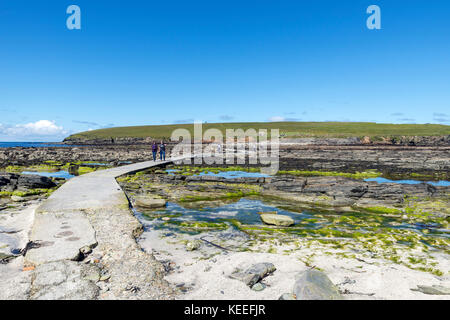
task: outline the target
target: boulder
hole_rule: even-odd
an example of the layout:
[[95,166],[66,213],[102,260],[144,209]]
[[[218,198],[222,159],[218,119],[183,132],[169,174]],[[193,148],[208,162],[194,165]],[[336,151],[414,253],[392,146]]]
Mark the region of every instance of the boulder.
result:
[[163,199],[159,198],[155,198],[146,196],[138,196],[134,198],[135,206],[143,208],[147,208],[149,209],[165,207],[167,202]]
[[254,284],[251,289],[255,291],[261,291],[265,289],[266,287],[267,286],[262,283],[258,282],[259,283]]
[[425,294],[432,295],[450,295],[450,288],[438,285],[427,286],[423,285],[419,285],[418,284],[417,289],[410,289],[413,291],[417,291]]
[[249,268],[243,272],[238,271],[234,272],[230,275],[231,278],[239,280],[243,282],[250,287],[252,287],[258,282],[262,279],[275,271],[276,267],[271,263],[258,263],[253,265]]
[[296,281],[294,285],[294,293],[297,300],[342,300],[343,298],[336,287],[331,281],[326,274],[318,270],[312,269],[311,269],[299,274]]
[[2,172],[0,172],[0,191],[11,191],[15,190],[17,186],[17,182],[19,178],[19,175],[17,174]]
[[188,241],[185,246],[186,250],[189,251],[193,251],[199,249],[201,245],[201,242],[197,240],[193,240],[195,241]]
[[9,179],[5,176],[4,175],[0,175],[0,187],[2,187],[8,185],[10,183],[10,179]]
[[260,280],[260,277],[258,275],[254,274],[250,274],[243,272],[233,272],[230,276],[230,278],[238,280],[242,282],[243,282],[250,287],[251,287],[255,284]]
[[281,226],[290,226],[294,224],[294,220],[290,217],[285,215],[272,214],[268,214],[264,213],[266,214],[261,214],[260,217],[263,222],[267,224]]
[[18,180],[18,182],[17,187],[23,189],[47,189],[55,187],[56,185],[50,178],[42,176],[34,175],[21,175]]

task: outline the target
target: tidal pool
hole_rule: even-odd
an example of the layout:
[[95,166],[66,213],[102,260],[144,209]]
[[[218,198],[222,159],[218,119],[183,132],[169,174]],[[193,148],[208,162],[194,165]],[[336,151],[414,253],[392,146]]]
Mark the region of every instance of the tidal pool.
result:
[[75,176],[71,174],[67,171],[63,170],[59,171],[53,172],[46,172],[28,171],[24,171],[20,174],[32,175],[36,175],[48,177],[59,178],[70,179],[74,177]]
[[408,180],[393,180],[380,177],[376,177],[378,178],[368,178],[363,181],[374,181],[380,183],[389,183],[408,184],[414,184],[427,183],[436,186],[450,186],[450,181],[443,180],[441,181],[428,181]]
[[269,175],[256,172],[235,171],[222,171],[217,173],[211,172],[202,172],[198,175],[202,176],[204,175],[209,176],[213,176],[222,177],[228,179],[238,178],[245,177],[269,177]]
[[[404,220],[401,215],[389,215],[370,213],[348,212],[344,213],[324,212],[316,212],[298,209],[293,205],[282,203],[268,203],[258,199],[242,198],[236,202],[216,207],[205,207],[201,209],[192,209],[184,208],[174,203],[169,203],[165,209],[138,213],[138,217],[144,222],[152,221],[151,228],[159,230],[170,230],[175,232],[195,234],[216,229],[221,230],[226,229],[232,226],[257,236],[259,233],[272,234],[280,234],[295,238],[325,238],[330,240],[337,239],[365,240],[371,238],[382,238],[387,241],[409,246],[420,242],[428,246],[439,248],[449,244],[450,231],[445,221],[437,219],[433,222],[425,222],[421,220]],[[265,225],[260,218],[259,212],[274,212],[294,218],[295,225],[290,227],[281,227]]]
[[[194,175],[207,176],[213,176],[220,177],[228,179],[238,178],[245,177],[269,177],[269,175],[257,172],[235,171],[225,171],[213,172],[207,171],[205,172],[201,172],[197,174],[192,174]],[[167,169],[166,171],[169,175],[173,175],[178,172],[180,172],[180,170],[176,169]]]

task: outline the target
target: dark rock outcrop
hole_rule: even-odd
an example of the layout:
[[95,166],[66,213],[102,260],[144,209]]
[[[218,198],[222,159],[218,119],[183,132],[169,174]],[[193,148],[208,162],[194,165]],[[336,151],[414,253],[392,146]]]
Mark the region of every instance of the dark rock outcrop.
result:
[[20,175],[18,179],[17,186],[18,189],[48,189],[56,186],[56,185],[50,178],[42,176],[34,175]]
[[28,190],[29,189],[47,189],[55,187],[56,185],[50,178],[36,175],[22,175],[11,173],[0,173],[0,191]]

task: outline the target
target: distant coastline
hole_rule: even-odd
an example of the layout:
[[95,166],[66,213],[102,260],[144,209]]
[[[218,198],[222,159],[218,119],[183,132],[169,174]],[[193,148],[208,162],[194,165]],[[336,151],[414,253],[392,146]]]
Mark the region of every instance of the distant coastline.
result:
[[69,146],[60,142],[0,142],[0,148],[4,148],[23,147],[29,148],[33,147],[35,148],[42,147],[65,147]]

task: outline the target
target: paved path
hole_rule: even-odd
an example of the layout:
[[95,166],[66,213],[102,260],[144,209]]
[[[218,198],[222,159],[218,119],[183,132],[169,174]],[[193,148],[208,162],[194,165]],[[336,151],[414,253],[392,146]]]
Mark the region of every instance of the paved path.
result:
[[88,220],[80,211],[85,210],[111,209],[128,207],[128,200],[118,184],[115,178],[125,174],[133,173],[163,164],[167,164],[172,161],[148,161],[110,169],[102,170],[76,177],[70,180],[53,193],[37,210],[34,224],[32,230],[30,240],[44,244],[39,248],[31,250],[26,255],[26,260],[36,265],[59,260],[76,260],[80,253],[80,248],[87,246],[93,247],[96,243],[95,233]]
[[[53,278],[67,268],[68,261],[76,261],[83,257],[82,251],[91,248],[98,247],[114,256],[109,262],[111,270],[125,264],[124,257],[132,251],[139,251],[138,247],[134,240],[134,236],[140,225],[135,217],[130,214],[128,199],[116,181],[118,176],[138,172],[156,166],[170,163],[183,158],[178,158],[165,161],[149,161],[98,171],[73,178],[60,187],[36,210],[34,223],[30,235],[30,240],[41,245],[28,251],[25,257],[26,263],[36,266],[37,279],[41,278],[43,282],[40,288],[31,289],[31,298],[41,298],[48,299],[95,298],[91,293],[86,295],[86,291],[93,292],[90,287],[80,294],[74,287],[67,284],[71,281],[70,275],[65,275],[66,279],[54,285],[59,289],[51,291]],[[136,252],[132,258],[137,259],[136,263],[145,263],[146,258]],[[132,275],[132,270],[121,270],[116,273],[130,272]],[[117,298],[118,293],[110,298]],[[72,294],[64,292],[73,290]],[[78,287],[84,287],[79,282]],[[125,288],[118,288],[118,292]],[[35,279],[34,283],[40,282]]]

